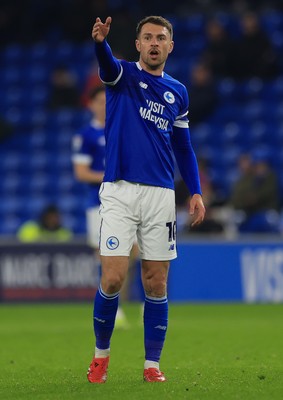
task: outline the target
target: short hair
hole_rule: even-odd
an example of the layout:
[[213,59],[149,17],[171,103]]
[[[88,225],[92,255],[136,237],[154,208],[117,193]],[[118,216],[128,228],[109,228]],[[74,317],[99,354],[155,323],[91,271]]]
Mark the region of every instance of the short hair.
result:
[[90,88],[90,92],[89,90],[87,97],[88,97],[88,100],[94,100],[99,93],[101,92],[105,92],[105,87],[102,85],[99,86],[91,89]]
[[168,20],[161,16],[147,16],[138,23],[136,29],[136,35],[138,38],[140,34],[143,26],[147,23],[149,23],[162,26],[166,28],[169,32],[171,40],[173,37],[173,28],[172,24]]

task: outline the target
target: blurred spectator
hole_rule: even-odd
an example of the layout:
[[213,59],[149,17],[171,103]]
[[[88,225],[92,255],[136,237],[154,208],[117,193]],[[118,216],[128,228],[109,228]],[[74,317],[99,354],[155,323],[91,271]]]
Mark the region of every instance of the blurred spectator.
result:
[[203,63],[199,63],[194,65],[192,70],[191,75],[190,81],[188,86],[188,90],[190,98],[189,107],[189,118],[191,126],[200,122],[202,122],[214,111],[217,104],[218,98],[214,80],[211,71],[209,67]]
[[96,62],[94,62],[91,66],[84,85],[82,93],[80,99],[80,101],[83,107],[88,107],[89,103],[89,94],[93,92],[94,90],[98,88],[103,87],[103,85],[99,76],[98,70],[98,66]]
[[[188,215],[187,209],[189,205],[189,199],[190,195],[188,190],[183,180],[178,181],[175,189],[176,195],[177,217],[177,225],[181,225],[180,227],[182,232],[189,233],[222,233],[224,230],[222,223],[217,220],[213,215],[213,210],[214,204],[218,204],[216,193],[210,178],[207,165],[207,161],[203,158],[199,158],[198,160],[200,180],[202,191],[202,195],[204,204],[206,208],[206,217],[200,226],[191,227],[191,219]],[[178,224],[178,216],[179,218],[179,223],[183,214],[183,210],[186,210],[186,220]]]
[[8,137],[13,133],[13,128],[5,119],[0,116],[0,141],[3,140]]
[[248,155],[242,155],[239,160],[240,177],[232,189],[231,198],[231,204],[234,209],[243,212],[243,219],[239,226],[239,232],[261,233],[277,232],[278,230],[276,217],[279,205],[279,189],[276,175],[265,156],[257,156],[253,159]]
[[251,156],[248,154],[242,154],[238,160],[238,164],[239,178],[235,183],[232,189],[231,196],[231,203],[233,207],[237,210],[246,210],[249,206],[249,201],[248,197],[250,193],[250,190],[253,184],[253,168]]
[[49,108],[54,110],[62,108],[75,108],[79,106],[80,102],[80,95],[77,83],[76,76],[64,65],[58,65],[54,70],[51,77],[51,91],[49,103]]
[[49,205],[43,210],[41,215],[38,221],[28,221],[21,226],[18,231],[17,234],[18,239],[22,242],[64,242],[70,240],[72,237],[72,232],[61,225],[61,217],[58,208],[54,205]]
[[278,74],[278,58],[269,38],[262,28],[261,28],[258,16],[254,13],[250,12],[243,15],[240,21],[242,30],[241,36],[236,45],[234,69],[234,77],[241,79],[246,79],[254,76],[262,78],[272,78]]
[[232,74],[234,52],[235,44],[224,27],[221,22],[216,19],[212,19],[207,22],[206,28],[206,32],[207,44],[206,48],[203,53],[202,58],[205,63],[209,66],[214,76],[218,78],[219,77],[231,76]]

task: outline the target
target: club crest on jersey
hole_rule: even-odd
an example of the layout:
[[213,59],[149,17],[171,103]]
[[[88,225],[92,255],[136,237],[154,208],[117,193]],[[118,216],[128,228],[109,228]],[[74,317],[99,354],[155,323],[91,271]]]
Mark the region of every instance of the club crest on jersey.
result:
[[114,250],[118,248],[119,244],[119,242],[118,238],[114,236],[111,236],[107,239],[106,244],[107,248],[111,250]]
[[168,91],[166,91],[163,96],[166,102],[170,103],[168,104],[173,104],[175,102],[175,98],[173,94],[174,93],[172,93]]

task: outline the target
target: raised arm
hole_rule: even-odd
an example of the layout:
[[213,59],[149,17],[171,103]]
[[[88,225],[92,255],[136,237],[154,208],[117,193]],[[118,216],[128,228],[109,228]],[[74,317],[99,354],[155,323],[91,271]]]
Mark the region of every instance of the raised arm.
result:
[[107,17],[107,18],[104,24],[98,16],[93,27],[92,32],[92,37],[95,43],[95,49],[98,62],[99,66],[99,73],[101,78],[104,83],[109,84],[114,84],[121,72],[121,66],[119,62],[113,55],[111,49],[106,40],[110,30],[110,26],[112,21],[112,17]]

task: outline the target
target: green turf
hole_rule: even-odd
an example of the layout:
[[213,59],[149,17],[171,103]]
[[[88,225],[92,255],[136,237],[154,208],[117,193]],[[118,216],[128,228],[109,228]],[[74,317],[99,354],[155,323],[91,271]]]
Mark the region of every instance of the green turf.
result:
[[146,384],[142,382],[143,356],[143,336],[139,304],[127,304],[125,308],[132,327],[126,331],[116,330],[113,335],[108,382],[104,385],[89,384],[86,379],[86,371],[92,356],[93,345],[92,322],[92,304],[60,305],[0,305],[0,400],[32,400],[115,399],[168,399],[231,400],[235,399],[248,400],[278,400],[283,398],[283,305],[170,305],[170,323],[160,368],[166,372],[167,383]]

